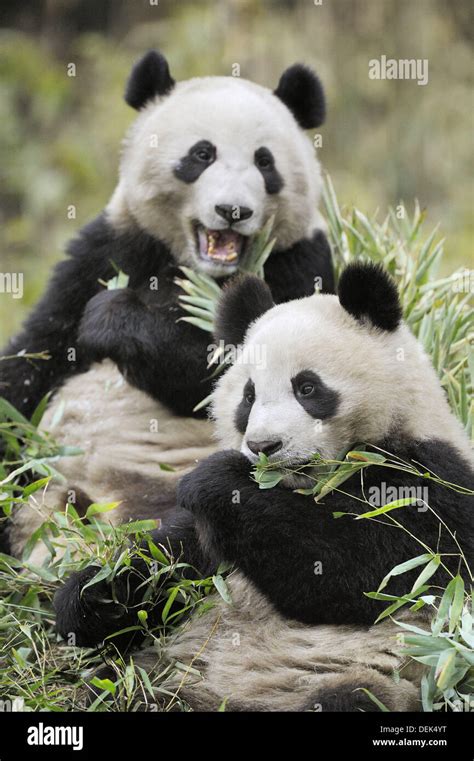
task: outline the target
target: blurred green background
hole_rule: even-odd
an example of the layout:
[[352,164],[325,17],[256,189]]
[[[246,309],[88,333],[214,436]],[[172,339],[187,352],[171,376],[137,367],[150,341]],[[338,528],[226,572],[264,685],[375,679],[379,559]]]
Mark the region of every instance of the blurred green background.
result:
[[[104,207],[115,185],[120,140],[135,114],[122,100],[124,84],[133,61],[149,47],[159,47],[169,60],[173,77],[180,80],[195,75],[230,75],[232,64],[240,64],[242,76],[274,88],[282,71],[294,61],[304,61],[318,70],[327,91],[328,109],[320,158],[333,180],[341,204],[355,204],[368,214],[404,200],[410,210],[415,196],[427,210],[430,227],[439,221],[441,233],[446,239],[443,272],[472,264],[473,223],[472,146],[472,38],[474,26],[474,4],[465,0],[321,0],[243,0],[21,0],[2,0],[0,43],[1,94],[0,99],[0,272],[24,272],[25,297],[20,301],[0,292],[0,343],[15,330],[44,287],[51,266],[60,258],[66,241]],[[368,79],[368,60],[381,57],[429,59],[429,83],[423,87],[410,80],[376,81]],[[75,63],[76,77],[67,76],[69,63]],[[68,219],[69,206],[75,206],[76,218]]]

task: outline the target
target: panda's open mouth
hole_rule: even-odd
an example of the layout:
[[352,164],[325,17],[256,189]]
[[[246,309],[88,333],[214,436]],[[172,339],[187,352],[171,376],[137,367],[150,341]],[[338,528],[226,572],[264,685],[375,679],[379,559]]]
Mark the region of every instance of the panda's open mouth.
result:
[[235,266],[243,254],[248,238],[245,236],[230,228],[219,230],[214,230],[206,228],[197,222],[195,229],[198,250],[200,258],[204,260],[226,266]]

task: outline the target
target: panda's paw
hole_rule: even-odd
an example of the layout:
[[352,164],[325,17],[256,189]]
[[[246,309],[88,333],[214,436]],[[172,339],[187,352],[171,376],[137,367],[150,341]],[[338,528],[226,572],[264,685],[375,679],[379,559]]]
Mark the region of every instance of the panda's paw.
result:
[[244,455],[236,450],[225,450],[213,454],[198,464],[196,468],[181,479],[178,485],[177,494],[178,505],[192,512],[201,513],[205,510],[211,510],[235,490],[240,489],[243,485],[247,486],[251,485],[250,474],[251,463]]
[[92,360],[100,361],[105,358],[110,358],[119,361],[121,348],[126,343],[124,339],[128,336],[131,315],[140,304],[138,296],[133,290],[127,288],[115,290],[104,290],[95,295],[86,305],[79,327],[78,336],[78,344]]
[[[72,574],[65,583],[56,593],[54,599],[54,607],[56,614],[56,629],[69,645],[91,647],[103,642],[106,637],[130,624],[130,614],[125,605],[113,600],[111,586],[105,581],[100,581],[88,587],[84,588],[87,583],[91,581],[100,569],[96,566],[90,566],[80,571]],[[114,590],[116,598],[121,599],[122,589]]]

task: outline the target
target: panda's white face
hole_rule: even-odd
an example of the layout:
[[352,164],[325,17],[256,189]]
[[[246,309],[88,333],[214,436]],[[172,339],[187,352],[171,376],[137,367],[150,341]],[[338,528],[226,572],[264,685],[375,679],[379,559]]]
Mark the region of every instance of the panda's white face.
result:
[[140,227],[167,244],[179,263],[198,268],[214,276],[228,275],[237,269],[249,246],[250,241],[271,216],[275,214],[274,234],[277,238],[279,248],[286,248],[304,237],[310,237],[321,224],[317,208],[321,183],[319,166],[313,146],[288,109],[270,90],[250,82],[231,77],[209,77],[180,82],[169,95],[152,100],[140,113],[125,143],[119,184],[108,208],[109,217],[115,225],[131,216]]
[[[265,451],[271,461],[301,466],[314,452],[331,459],[336,458],[343,450],[358,443],[377,443],[386,437],[437,438],[447,435],[464,446],[459,425],[450,413],[447,403],[431,364],[414,337],[403,323],[391,333],[359,322],[344,310],[335,295],[317,295],[273,307],[254,323],[248,332],[237,361],[221,379],[214,393],[213,411],[218,437],[222,448],[237,448],[253,462],[257,461],[259,451]],[[290,487],[302,481],[291,478],[286,482]]]

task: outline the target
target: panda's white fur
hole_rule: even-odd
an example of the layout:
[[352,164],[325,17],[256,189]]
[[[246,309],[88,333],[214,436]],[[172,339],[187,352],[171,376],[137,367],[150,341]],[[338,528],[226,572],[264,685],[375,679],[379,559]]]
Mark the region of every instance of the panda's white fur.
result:
[[324,694],[351,693],[358,689],[368,689],[392,711],[420,711],[419,689],[420,667],[403,655],[399,627],[391,621],[385,621],[369,629],[353,626],[308,626],[281,616],[263,595],[240,572],[233,572],[227,581],[232,598],[231,605],[219,598],[214,606],[201,615],[194,615],[171,639],[162,650],[150,646],[134,654],[134,662],[152,675],[162,673],[165,666],[179,665],[161,686],[172,696],[183,700],[195,711],[217,711],[224,702],[227,711],[331,711],[324,699]]
[[[179,263],[206,271],[213,276],[230,274],[235,267],[203,261],[197,254],[193,225],[196,220],[209,229],[220,229],[225,225],[214,209],[219,204],[248,207],[254,212],[251,218],[234,224],[233,229],[245,236],[253,236],[275,214],[273,233],[277,240],[277,247],[283,249],[325,227],[318,209],[321,190],[320,167],[314,147],[289,110],[270,90],[247,80],[231,77],[203,77],[178,83],[169,95],[155,98],[141,110],[124,143],[119,183],[107,208],[108,219],[115,227],[127,229],[136,220],[142,228],[168,245]],[[185,185],[173,173],[181,157],[185,156],[191,145],[204,138],[218,147],[216,161],[206,169],[198,182]],[[262,146],[268,147],[277,158],[279,172],[284,177],[284,186],[278,194],[268,195],[262,177],[254,162],[254,152]]]

